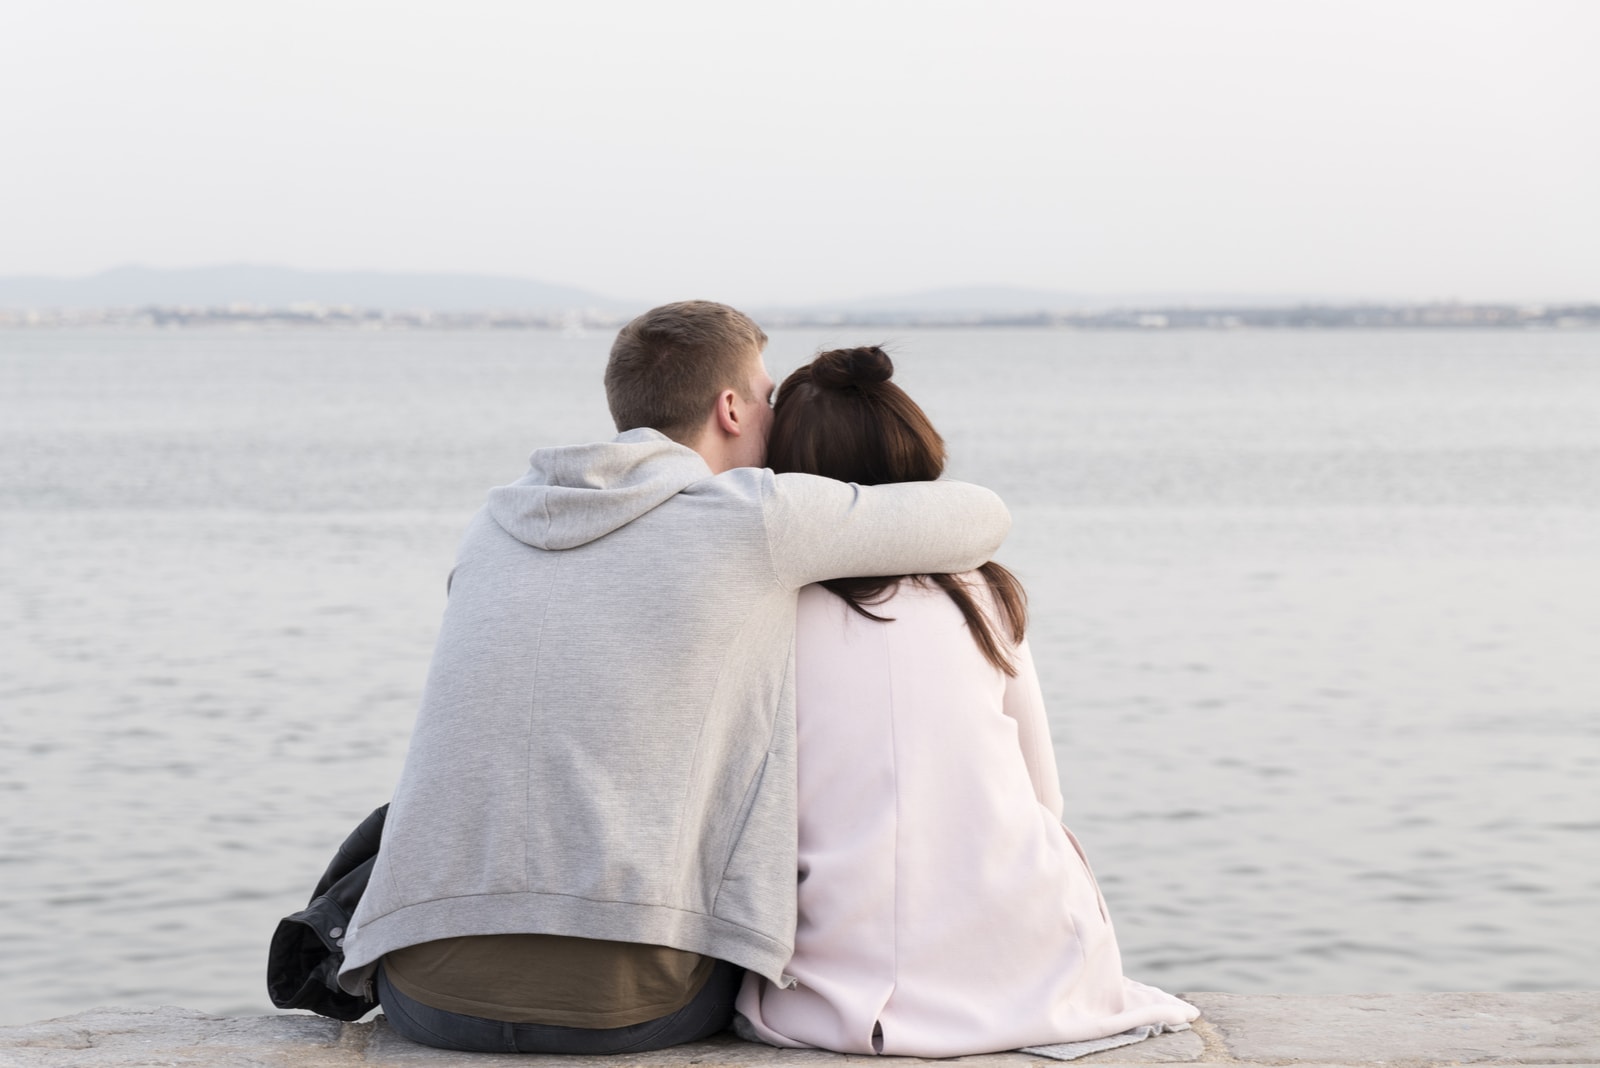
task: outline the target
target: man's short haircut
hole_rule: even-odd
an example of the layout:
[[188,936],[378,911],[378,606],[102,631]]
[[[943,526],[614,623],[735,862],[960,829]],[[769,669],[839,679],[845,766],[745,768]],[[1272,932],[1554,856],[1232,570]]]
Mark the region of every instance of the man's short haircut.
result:
[[618,432],[648,426],[683,444],[692,444],[721,390],[732,388],[747,402],[758,399],[750,395],[750,361],[764,350],[768,337],[748,316],[724,304],[706,301],[686,301],[660,306],[635,318],[620,331],[611,351],[604,379],[609,407]]

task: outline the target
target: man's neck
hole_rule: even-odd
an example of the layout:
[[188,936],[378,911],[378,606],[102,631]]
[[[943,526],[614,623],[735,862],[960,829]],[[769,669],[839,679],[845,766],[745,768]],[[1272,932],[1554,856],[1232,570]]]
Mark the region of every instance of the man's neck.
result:
[[737,465],[727,456],[723,450],[714,448],[706,448],[698,445],[693,447],[696,452],[700,454],[710,468],[713,474],[721,474]]
[[713,474],[720,474],[739,465],[730,448],[726,436],[718,432],[720,428],[708,423],[695,440],[683,443],[700,455],[710,468]]

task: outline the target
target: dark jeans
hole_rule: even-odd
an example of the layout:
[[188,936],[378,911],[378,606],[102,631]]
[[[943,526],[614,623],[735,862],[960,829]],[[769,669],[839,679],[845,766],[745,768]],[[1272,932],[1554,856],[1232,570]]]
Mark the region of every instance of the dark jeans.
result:
[[415,1001],[394,988],[380,966],[377,972],[377,995],[392,1030],[411,1041],[441,1049],[472,1052],[519,1053],[600,1054],[650,1051],[701,1039],[729,1027],[744,969],[719,960],[705,986],[686,1006],[669,1015],[630,1026],[596,1029],[498,1021],[437,1009]]

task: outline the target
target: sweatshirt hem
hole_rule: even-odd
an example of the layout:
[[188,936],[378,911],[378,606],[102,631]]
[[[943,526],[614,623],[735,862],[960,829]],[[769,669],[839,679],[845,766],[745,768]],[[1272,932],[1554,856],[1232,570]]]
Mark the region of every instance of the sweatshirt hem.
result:
[[451,937],[511,934],[544,934],[668,946],[730,962],[778,983],[794,947],[750,928],[714,916],[658,905],[596,900],[568,895],[531,892],[513,892],[436,899],[402,907],[364,922],[348,934],[338,983],[349,992],[361,989],[384,954],[416,944]]

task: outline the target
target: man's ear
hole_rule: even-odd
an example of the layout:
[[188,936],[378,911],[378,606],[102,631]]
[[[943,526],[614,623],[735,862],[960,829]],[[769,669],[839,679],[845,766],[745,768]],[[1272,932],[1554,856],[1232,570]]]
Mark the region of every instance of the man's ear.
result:
[[738,409],[738,399],[735,391],[729,389],[721,392],[716,399],[715,413],[718,427],[727,435],[737,437],[742,435],[742,426]]

